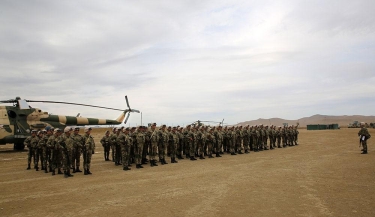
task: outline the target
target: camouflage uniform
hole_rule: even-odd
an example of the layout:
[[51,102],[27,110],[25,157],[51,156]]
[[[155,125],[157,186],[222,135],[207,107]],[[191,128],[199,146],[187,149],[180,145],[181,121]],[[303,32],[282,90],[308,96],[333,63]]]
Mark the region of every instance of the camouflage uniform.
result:
[[181,156],[183,155],[184,147],[185,146],[184,143],[185,139],[184,141],[184,135],[182,133],[182,128],[181,128],[176,132],[178,136],[177,151],[177,158],[180,159],[185,159]]
[[83,172],[79,169],[80,165],[80,160],[84,143],[84,138],[79,133],[78,135],[79,129],[80,128],[76,128],[72,136],[71,134],[72,141],[73,141],[72,160],[73,173],[78,172]]
[[286,147],[288,145],[287,138],[287,130],[285,126],[284,126],[281,131],[281,134],[283,147]]
[[243,145],[245,152],[245,153],[249,153],[249,149],[250,137],[250,133],[249,126],[247,126],[243,129],[242,133],[243,137]]
[[166,149],[168,142],[168,138],[167,133],[163,130],[165,130],[165,126],[164,124],[160,130],[159,128],[158,135],[158,140],[159,138],[158,144],[159,160],[161,163],[162,164],[167,164],[165,160]]
[[143,132],[142,133],[142,128],[141,126],[136,134],[136,136],[137,144],[134,150],[135,152],[135,162],[137,166],[136,168],[143,168],[142,163],[142,158],[143,150],[145,142],[145,136]]
[[207,154],[209,158],[213,158],[212,153],[213,153],[214,145],[216,142],[216,141],[213,129],[212,129],[207,133],[206,138],[207,150]]
[[102,145],[104,149],[104,159],[105,161],[109,161],[109,154],[111,146],[111,138],[109,134],[109,131],[107,131],[105,135],[104,135],[100,141],[100,142]]
[[195,157],[195,145],[194,147],[195,141],[195,136],[190,126],[188,126],[185,132],[185,145],[189,148],[187,153],[190,153],[185,156],[190,158],[190,160],[196,160]]
[[177,133],[176,132],[176,128],[174,128],[172,132],[169,136],[170,136],[169,139],[171,146],[170,144],[171,151],[170,149],[171,159],[171,163],[177,163],[176,158],[177,149],[179,138]]
[[159,166],[156,163],[156,156],[158,147],[158,143],[159,137],[158,139],[158,134],[155,128],[156,126],[156,124],[155,124],[150,131],[150,138],[149,136],[150,144],[151,144],[149,154],[150,162],[151,166]]
[[57,129],[54,130],[56,131],[54,135],[50,136],[47,142],[47,145],[48,147],[51,151],[51,159],[52,175],[55,175],[55,170],[57,167],[58,171],[58,174],[62,174],[61,170],[62,166],[62,154],[61,149],[58,143],[59,136],[59,130]]
[[281,143],[282,134],[281,127],[279,127],[277,131],[274,132],[276,132],[277,144],[278,148],[282,148]]
[[360,144],[361,144],[363,148],[362,151],[363,151],[362,154],[367,154],[367,140],[371,138],[371,136],[368,131],[366,127],[362,126],[360,127],[362,127],[358,133],[358,135],[360,138]]
[[85,135],[83,136],[84,140],[83,151],[83,155],[84,173],[85,175],[90,174],[92,174],[90,170],[91,166],[91,162],[92,154],[94,153],[95,149],[95,145],[93,137],[90,135],[89,131],[91,131],[91,128],[86,128],[85,131],[87,131]]
[[34,149],[35,149],[38,143],[39,138],[35,135],[37,133],[34,130],[34,133],[36,133],[32,136],[27,137],[24,141],[24,145],[28,147],[28,166],[27,168],[29,171],[31,163],[31,162],[33,158],[34,164],[34,169],[36,169],[37,165],[37,163],[35,157],[35,153]]
[[110,136],[111,141],[112,157],[112,161],[115,162],[116,150],[117,136],[116,132],[116,128],[114,128],[112,134]]
[[129,156],[130,146],[133,142],[131,137],[129,135],[129,128],[126,128],[124,134],[125,132],[123,139],[125,140],[121,142],[121,148],[122,158],[122,162],[123,170],[132,170],[128,167],[129,165]]
[[218,129],[214,131],[215,141],[216,144],[215,149],[216,157],[221,157],[222,149],[223,139],[223,135],[221,130],[221,126],[220,125]]
[[125,141],[124,138],[125,136],[123,132],[121,131],[123,130],[118,129],[117,133],[116,134],[116,140],[115,145],[116,143],[115,150],[115,165],[121,165],[121,158],[122,156],[121,157],[122,152],[121,151],[121,146],[124,144],[121,144]]
[[41,169],[44,170],[44,161],[43,150],[44,146],[43,141],[44,133],[41,131],[39,131],[37,135],[38,137],[38,144],[36,145],[35,152],[35,158],[37,162],[37,166],[35,167],[39,168],[38,165],[39,160],[40,158],[41,164]]
[[71,137],[69,132],[65,132],[65,129],[64,131],[65,133],[59,137],[57,142],[59,147],[61,147],[62,155],[63,168],[65,177],[67,177],[74,176],[70,174],[70,170],[72,166],[72,160],[73,146],[73,142],[74,144],[72,137]]
[[239,154],[243,154],[242,151],[243,134],[242,130],[242,126],[241,126],[237,128],[236,133],[236,148],[235,148],[236,150]]
[[197,133],[197,142],[198,154],[200,159],[206,159],[202,156],[204,155],[204,144],[205,136],[203,130],[203,129],[201,126],[200,129]]
[[[45,173],[48,173],[48,166],[50,166],[50,151],[48,147],[47,146],[47,142],[50,136],[49,134],[44,134],[42,138],[40,138],[38,145],[41,148],[42,152],[42,158],[43,160],[42,165],[42,169],[46,170],[45,171]],[[51,168],[50,169],[51,171]]]
[[234,128],[233,126],[232,128],[228,130],[228,135],[227,133],[228,139],[230,150],[231,155],[236,155],[235,150],[236,138],[236,134]]

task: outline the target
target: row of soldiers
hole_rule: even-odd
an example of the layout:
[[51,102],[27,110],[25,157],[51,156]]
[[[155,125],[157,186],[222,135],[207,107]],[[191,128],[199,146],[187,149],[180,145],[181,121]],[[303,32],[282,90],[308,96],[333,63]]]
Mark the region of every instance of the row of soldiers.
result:
[[219,157],[225,152],[229,153],[232,155],[254,152],[297,145],[298,137],[299,133],[296,126],[290,126],[278,127],[271,125],[270,127],[261,125],[251,126],[214,127],[189,125],[185,128],[181,127],[169,127],[162,125],[158,130],[154,122],[149,129],[144,126],[128,128],[113,128],[112,133],[108,130],[100,141],[104,149],[104,160],[109,162],[110,150],[112,150],[112,161],[117,165],[122,165],[124,170],[130,170],[132,163],[136,163],[136,168],[143,168],[142,164],[146,164],[149,160],[151,166],[158,166],[156,159],[157,154],[161,165],[168,164],[165,159],[168,155],[171,159],[171,163],[178,163],[177,159],[184,159],[183,156],[191,160],[204,159],[206,155],[208,158]]
[[[80,158],[83,156],[84,175],[92,174],[90,170],[91,157],[95,149],[95,144],[92,136],[91,135],[91,128],[85,128],[83,136],[79,134],[80,128],[76,127],[76,128],[67,127],[63,130],[57,128],[55,129],[48,126],[42,131],[31,130],[31,135],[25,139],[24,143],[28,148],[28,165],[27,170],[31,170],[31,161],[34,160],[34,168],[37,172],[39,169],[39,160],[41,165],[41,169],[46,173],[51,172],[54,176],[57,168],[57,174],[64,174],[64,177],[72,177],[71,169],[73,173],[82,172],[80,169]],[[63,169],[64,173],[61,170]]]

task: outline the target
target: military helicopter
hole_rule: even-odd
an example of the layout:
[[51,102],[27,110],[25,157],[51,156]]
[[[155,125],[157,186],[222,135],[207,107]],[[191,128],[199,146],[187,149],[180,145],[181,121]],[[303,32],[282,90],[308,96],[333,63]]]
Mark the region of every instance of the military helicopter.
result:
[[191,125],[196,126],[201,126],[205,124],[203,123],[209,123],[220,124],[218,125],[223,126],[224,118],[221,122],[213,121],[204,121],[198,120],[192,123]]
[[[45,128],[47,125],[55,128],[64,128],[68,126],[104,125],[119,125],[124,121],[125,125],[129,117],[131,112],[141,113],[139,110],[131,109],[128,100],[127,96],[125,96],[128,109],[120,109],[91,105],[76,103],[52,101],[29,100],[21,99],[19,96],[14,99],[0,101],[0,103],[12,103],[14,106],[0,106],[0,145],[4,145],[8,143],[14,143],[14,150],[24,150],[24,143],[25,138],[31,135],[31,130],[34,129],[40,130]],[[78,116],[71,116],[53,115],[38,108],[33,108],[27,103],[30,102],[55,103],[92,107],[111,110],[122,111],[121,115],[116,120],[107,119],[87,118]]]

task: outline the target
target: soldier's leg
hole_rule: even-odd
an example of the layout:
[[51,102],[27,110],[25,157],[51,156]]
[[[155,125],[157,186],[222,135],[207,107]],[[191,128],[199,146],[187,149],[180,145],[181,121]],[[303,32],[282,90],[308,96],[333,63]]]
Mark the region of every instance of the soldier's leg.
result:
[[116,147],[113,143],[111,146],[112,154],[111,153],[112,158],[112,161],[115,162],[115,153]]
[[128,167],[129,159],[129,151],[128,153],[129,148],[125,146],[121,149],[122,153],[122,160],[123,170],[132,170]]
[[92,153],[90,150],[87,154],[87,172],[88,174],[92,174],[91,171],[91,165]]
[[87,152],[85,149],[82,154],[83,156],[83,161],[84,175],[85,175],[89,174],[87,172],[87,167],[88,169],[87,164]]
[[362,151],[363,155],[365,153],[367,153],[367,141],[365,140],[361,140],[362,145],[363,149],[363,153]]
[[142,163],[143,148],[143,144],[139,144],[141,145],[138,145],[136,152],[136,160],[137,168],[143,168]]
[[36,170],[37,172],[39,169],[39,149],[35,148],[34,151],[34,167]]

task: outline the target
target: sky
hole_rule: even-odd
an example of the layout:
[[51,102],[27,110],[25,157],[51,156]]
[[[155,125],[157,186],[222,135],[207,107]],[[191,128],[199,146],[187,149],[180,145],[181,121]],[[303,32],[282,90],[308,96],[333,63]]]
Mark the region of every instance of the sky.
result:
[[[263,118],[281,118],[293,120],[318,114],[329,115],[375,115],[375,18],[374,13],[375,1],[371,0],[285,0],[281,1],[225,0],[141,0],[137,1],[123,0],[100,1],[96,0],[53,1],[47,0],[1,0],[0,5],[0,62],[1,84],[0,100],[14,99],[17,95],[24,99],[60,101],[89,104],[123,109],[127,108],[124,96],[128,96],[131,108],[140,110],[142,114],[132,113],[127,124],[132,126],[154,122],[171,125],[186,125],[197,120],[222,121],[231,124]],[[116,111],[58,104],[30,103],[30,105],[55,114],[75,116],[78,112],[85,117],[116,119],[120,114]]]

